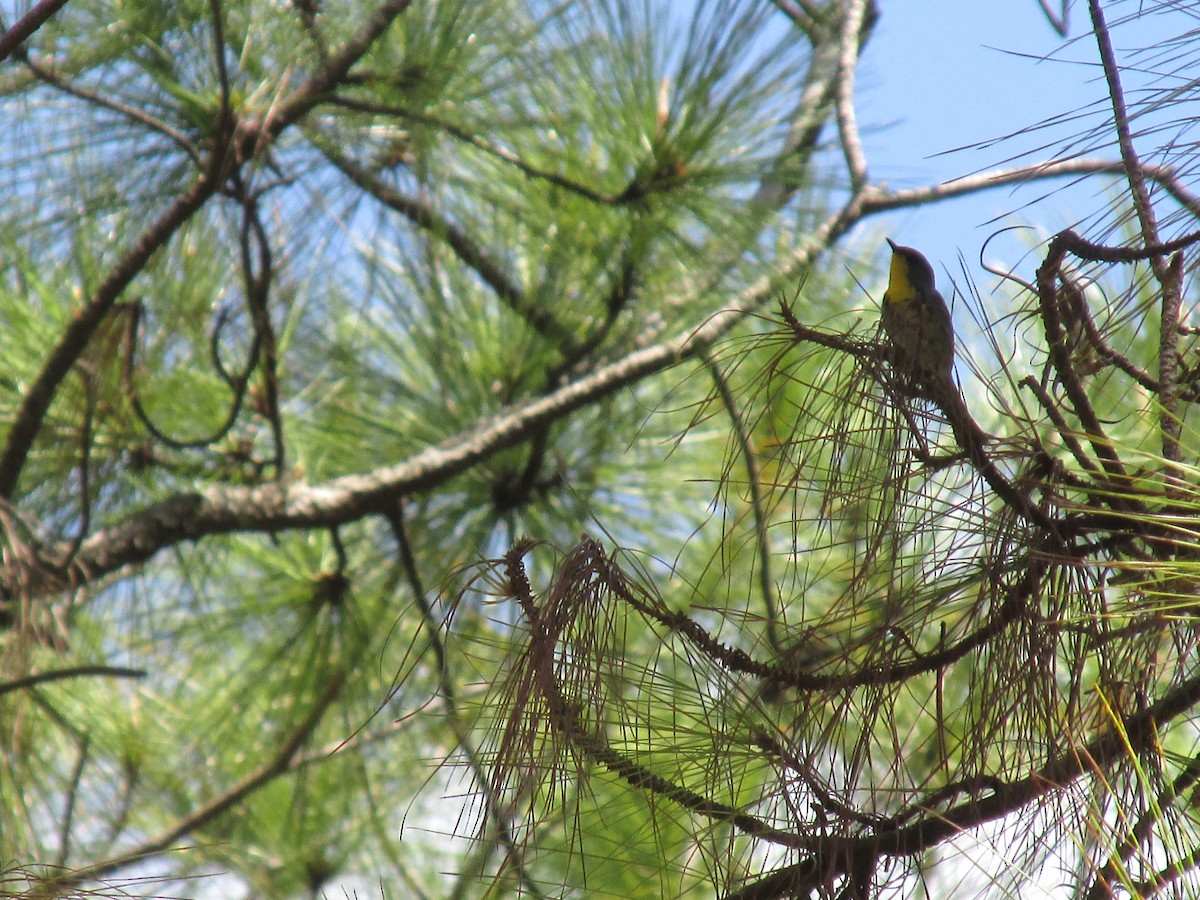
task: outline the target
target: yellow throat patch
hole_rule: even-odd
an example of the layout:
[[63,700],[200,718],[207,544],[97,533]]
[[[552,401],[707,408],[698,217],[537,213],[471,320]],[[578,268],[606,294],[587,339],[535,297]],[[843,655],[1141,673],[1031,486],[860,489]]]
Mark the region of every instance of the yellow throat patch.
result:
[[918,293],[910,278],[908,262],[902,254],[893,252],[891,259],[888,286],[885,293],[885,301],[889,303],[904,303],[917,299]]

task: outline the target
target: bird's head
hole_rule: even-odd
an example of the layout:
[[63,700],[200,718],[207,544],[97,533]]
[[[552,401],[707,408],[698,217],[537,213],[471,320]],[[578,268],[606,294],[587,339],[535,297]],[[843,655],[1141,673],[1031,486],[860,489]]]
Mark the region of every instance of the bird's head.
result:
[[887,242],[892,250],[892,254],[886,298],[890,302],[905,302],[935,291],[935,275],[931,265],[924,255],[912,248],[898,245],[889,238]]

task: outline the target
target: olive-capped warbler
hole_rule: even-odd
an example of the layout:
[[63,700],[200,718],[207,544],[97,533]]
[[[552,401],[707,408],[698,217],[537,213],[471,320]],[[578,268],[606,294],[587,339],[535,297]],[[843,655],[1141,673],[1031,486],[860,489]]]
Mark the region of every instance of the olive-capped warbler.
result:
[[899,378],[900,387],[911,396],[933,400],[945,415],[956,441],[974,467],[1009,507],[1029,522],[1045,529],[1054,529],[1054,523],[1041,508],[1032,503],[1028,493],[1015,487],[997,467],[987,452],[988,436],[973,419],[951,376],[954,357],[953,325],[949,309],[935,286],[934,271],[926,258],[914,249],[898,245],[889,239],[892,255],[888,285],[883,298],[881,324],[890,345],[889,361]]
[[892,253],[888,285],[883,298],[881,324],[893,349],[891,362],[912,395],[937,400],[942,393],[939,388],[952,386],[951,373],[954,355],[953,325],[949,308],[935,286],[934,271],[927,259],[915,249],[898,245],[888,238]]

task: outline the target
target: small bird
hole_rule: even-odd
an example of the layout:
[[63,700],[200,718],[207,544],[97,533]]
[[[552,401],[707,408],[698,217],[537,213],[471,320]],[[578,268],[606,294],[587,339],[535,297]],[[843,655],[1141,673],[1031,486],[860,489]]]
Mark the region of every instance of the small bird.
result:
[[898,245],[889,239],[892,255],[888,285],[882,302],[881,325],[890,345],[890,362],[908,396],[932,400],[943,412],[956,441],[970,462],[1007,506],[1027,521],[1050,531],[1055,525],[1041,508],[1032,503],[1028,493],[1013,485],[994,463],[987,450],[989,437],[974,420],[961,393],[953,381],[954,342],[952,318],[947,303],[936,289],[934,271],[927,259],[915,249]]
[[892,364],[913,396],[936,400],[946,396],[944,388],[953,386],[951,372],[954,356],[953,324],[947,304],[936,288],[933,268],[923,254],[912,248],[898,245],[888,238],[892,253],[888,285],[883,298],[881,325],[893,349]]

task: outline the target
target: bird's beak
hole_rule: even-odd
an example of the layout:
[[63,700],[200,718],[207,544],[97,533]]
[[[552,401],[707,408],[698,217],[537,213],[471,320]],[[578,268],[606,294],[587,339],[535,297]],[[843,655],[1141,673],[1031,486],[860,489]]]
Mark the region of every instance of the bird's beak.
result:
[[897,246],[891,238],[885,238],[889,246],[894,252],[897,248]]

